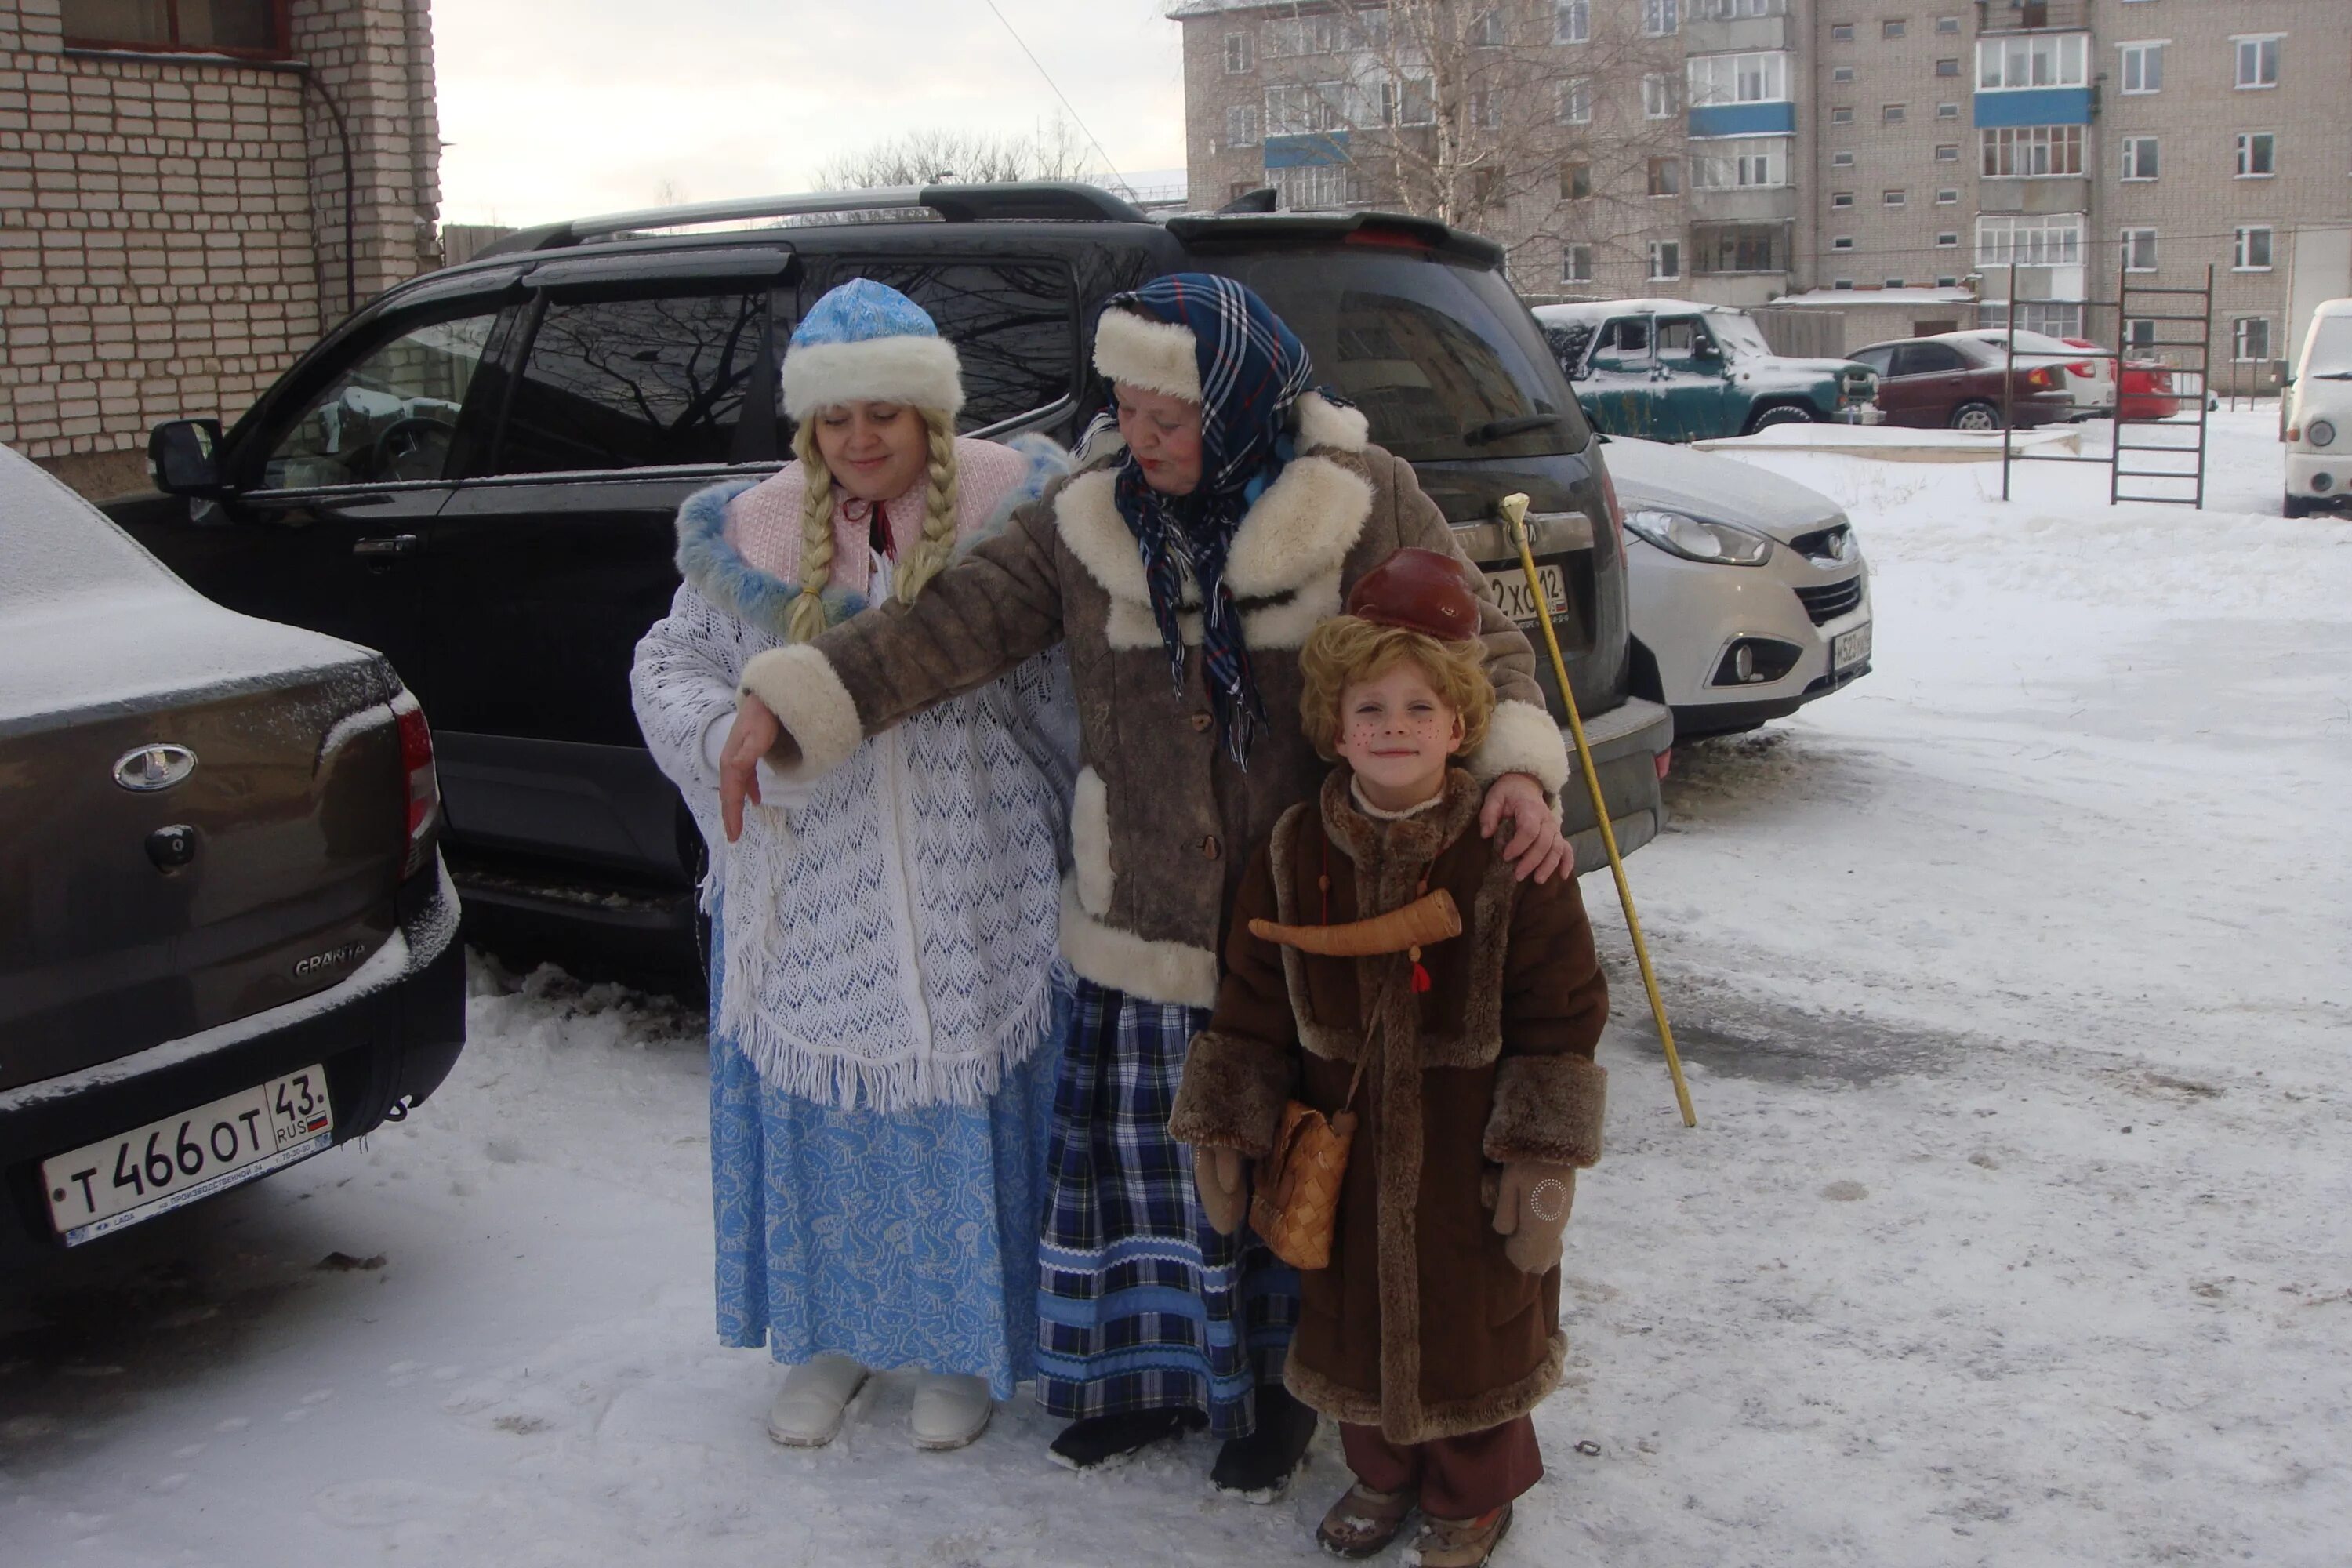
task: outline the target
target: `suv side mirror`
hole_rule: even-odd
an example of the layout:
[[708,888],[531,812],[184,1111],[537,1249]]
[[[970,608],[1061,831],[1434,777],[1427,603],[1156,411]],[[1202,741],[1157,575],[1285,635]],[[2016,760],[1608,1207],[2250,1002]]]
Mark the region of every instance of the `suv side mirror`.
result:
[[148,446],[151,471],[157,489],[168,494],[199,498],[219,497],[224,489],[217,456],[222,432],[219,421],[213,419],[168,421],[153,427]]

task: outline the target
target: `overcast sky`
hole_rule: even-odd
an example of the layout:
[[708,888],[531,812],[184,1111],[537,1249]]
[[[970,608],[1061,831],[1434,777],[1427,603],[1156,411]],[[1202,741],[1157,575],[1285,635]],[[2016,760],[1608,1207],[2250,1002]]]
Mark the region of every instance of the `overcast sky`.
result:
[[[982,0],[567,0],[559,7],[498,0],[435,0],[433,13],[442,139],[443,220],[524,224],[656,205],[808,189],[813,170],[828,158],[910,128],[1027,134],[1050,122],[1060,108],[1051,89]],[[1164,19],[1165,0],[996,0],[1118,166],[1125,173],[1177,169],[1184,163],[1179,25]]]

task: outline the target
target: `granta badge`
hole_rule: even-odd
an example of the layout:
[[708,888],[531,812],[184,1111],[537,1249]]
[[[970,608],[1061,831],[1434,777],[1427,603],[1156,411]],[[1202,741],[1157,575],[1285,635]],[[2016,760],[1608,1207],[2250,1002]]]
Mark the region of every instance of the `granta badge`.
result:
[[113,779],[121,788],[137,793],[155,793],[172,788],[187,780],[196,766],[197,758],[191,749],[175,743],[156,743],[134,749],[119,759],[113,768]]

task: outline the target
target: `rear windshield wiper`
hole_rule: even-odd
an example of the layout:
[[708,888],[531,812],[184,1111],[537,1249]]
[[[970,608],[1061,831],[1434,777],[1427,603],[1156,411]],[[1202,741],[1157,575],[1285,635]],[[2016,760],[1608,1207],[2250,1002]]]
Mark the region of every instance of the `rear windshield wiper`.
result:
[[2310,379],[2326,379],[2352,381],[2352,370],[2316,372],[2312,373]]
[[1461,437],[1466,445],[1477,446],[1535,430],[1558,426],[1562,423],[1560,416],[1554,414],[1538,414],[1495,420],[1463,430]]

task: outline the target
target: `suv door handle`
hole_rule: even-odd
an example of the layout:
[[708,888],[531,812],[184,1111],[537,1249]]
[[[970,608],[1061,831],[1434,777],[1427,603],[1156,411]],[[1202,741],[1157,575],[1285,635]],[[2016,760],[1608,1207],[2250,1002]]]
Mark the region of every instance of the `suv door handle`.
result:
[[407,556],[418,552],[421,542],[419,536],[412,533],[362,538],[353,542],[352,552],[355,556],[375,558]]

